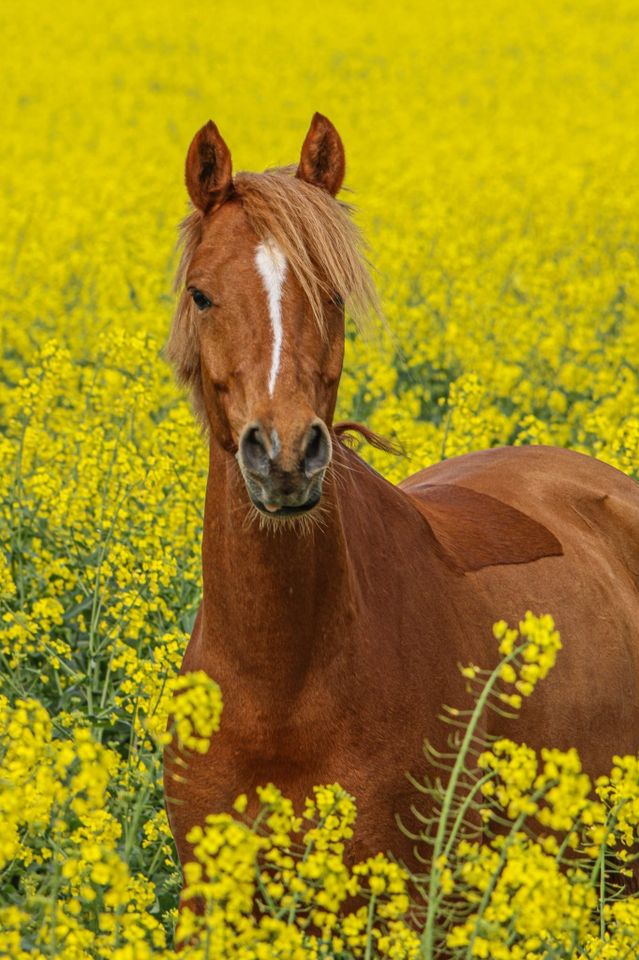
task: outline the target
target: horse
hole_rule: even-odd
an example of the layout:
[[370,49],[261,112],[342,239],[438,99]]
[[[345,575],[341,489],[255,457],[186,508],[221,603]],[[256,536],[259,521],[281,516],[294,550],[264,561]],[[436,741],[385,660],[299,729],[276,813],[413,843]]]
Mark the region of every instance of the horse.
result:
[[[194,137],[186,158],[186,185],[193,207],[181,228],[182,252],[177,274],[178,301],[167,349],[180,382],[188,387],[210,443],[202,541],[203,595],[181,671],[203,670],[221,686],[224,703],[221,726],[206,754],[189,755],[186,771],[171,750],[165,757],[165,790],[170,823],[182,865],[194,856],[186,834],[212,812],[230,811],[238,794],[250,795],[248,813],[256,812],[255,786],[273,782],[300,808],[314,785],[337,782],[357,798],[358,822],[346,853],[352,863],[388,851],[412,870],[422,868],[409,830],[398,830],[397,819],[410,823],[416,788],[406,774],[424,771],[424,739],[444,750],[449,732],[438,719],[442,704],[457,705],[468,695],[458,664],[494,665],[499,659],[491,625],[502,618],[515,625],[527,610],[553,614],[564,644],[556,667],[524,705],[516,727],[519,739],[535,746],[578,747],[586,772],[605,773],[613,754],[637,751],[639,740],[639,489],[633,480],[595,458],[549,446],[505,447],[470,453],[428,467],[394,486],[364,462],[346,441],[347,425],[333,423],[345,342],[345,305],[357,322],[379,306],[351,209],[337,199],[345,173],[344,147],[338,132],[325,116],[314,114],[297,166],[233,175],[230,151],[211,120]],[[504,718],[492,713],[483,720],[486,735],[499,734]]]

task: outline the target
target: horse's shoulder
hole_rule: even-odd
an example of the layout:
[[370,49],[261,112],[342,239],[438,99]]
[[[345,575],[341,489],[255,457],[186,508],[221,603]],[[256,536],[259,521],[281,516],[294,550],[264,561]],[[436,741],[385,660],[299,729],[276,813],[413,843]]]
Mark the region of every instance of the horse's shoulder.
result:
[[417,491],[408,494],[419,512],[427,521],[446,557],[457,570],[470,571],[493,565],[528,563],[545,557],[562,555],[563,551],[560,540],[547,526],[507,503],[490,495],[451,483],[422,484]]
[[426,518],[440,543],[462,569],[471,570],[494,564],[524,563],[563,553],[561,542],[570,527],[587,522],[591,529],[607,527],[614,513],[614,523],[620,533],[620,513],[634,526],[639,516],[639,486],[619,471],[600,461],[576,452],[548,446],[504,447],[463,455],[427,468],[408,478],[400,486]]

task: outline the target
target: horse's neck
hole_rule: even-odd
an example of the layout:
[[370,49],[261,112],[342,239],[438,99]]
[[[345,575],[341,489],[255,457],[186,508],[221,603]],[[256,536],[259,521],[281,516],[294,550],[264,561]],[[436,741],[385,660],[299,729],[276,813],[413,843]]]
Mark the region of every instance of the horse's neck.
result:
[[354,582],[341,517],[344,496],[340,482],[328,477],[317,522],[305,533],[295,523],[268,521],[251,513],[244,484],[233,458],[214,448],[211,457],[205,509],[203,540],[203,595],[199,659],[213,675],[247,680],[252,697],[294,699],[307,684],[331,664],[335,667],[341,655],[348,655],[343,647],[356,611]]

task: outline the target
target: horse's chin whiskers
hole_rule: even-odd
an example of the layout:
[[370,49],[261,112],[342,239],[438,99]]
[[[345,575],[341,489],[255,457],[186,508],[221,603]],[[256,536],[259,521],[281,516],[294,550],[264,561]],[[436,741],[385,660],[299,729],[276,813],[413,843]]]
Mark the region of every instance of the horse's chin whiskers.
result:
[[242,505],[236,509],[243,509],[246,511],[242,525],[242,529],[246,532],[250,530],[257,522],[258,526],[261,519],[261,515],[255,506],[249,501],[248,507]]
[[315,529],[325,529],[328,511],[325,505],[321,503],[308,512],[302,514],[280,517],[268,517],[250,502],[242,526],[245,531],[250,530],[256,523],[258,529],[271,535],[280,535],[286,532],[294,532],[301,536],[311,535]]

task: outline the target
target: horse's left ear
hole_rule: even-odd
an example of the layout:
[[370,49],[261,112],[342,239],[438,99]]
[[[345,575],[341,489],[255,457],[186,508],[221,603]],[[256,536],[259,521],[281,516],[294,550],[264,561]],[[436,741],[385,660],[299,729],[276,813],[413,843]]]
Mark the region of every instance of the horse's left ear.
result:
[[317,112],[314,115],[303,145],[299,164],[296,174],[298,178],[323,188],[335,197],[343,182],[345,171],[345,156],[342,141],[337,131],[329,119]]
[[185,180],[188,192],[195,207],[205,213],[210,211],[224,202],[232,188],[232,168],[230,151],[214,123],[210,120],[196,134],[190,145],[186,159]]

